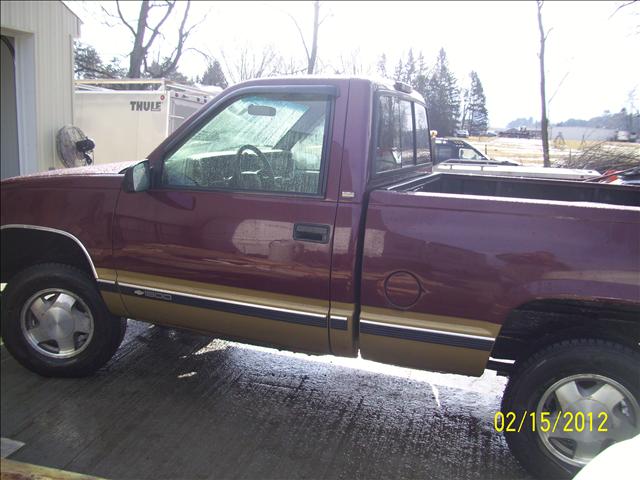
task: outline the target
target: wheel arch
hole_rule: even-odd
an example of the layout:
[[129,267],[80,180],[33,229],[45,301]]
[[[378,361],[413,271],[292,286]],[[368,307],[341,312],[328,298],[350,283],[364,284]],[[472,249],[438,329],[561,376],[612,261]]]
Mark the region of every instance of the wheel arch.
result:
[[494,344],[491,358],[519,361],[550,344],[574,338],[597,338],[611,341],[628,346],[637,351],[640,350],[640,303],[636,303],[605,299],[580,299],[551,298],[547,299],[530,301],[512,310],[507,317]]
[[17,224],[12,224],[0,226],[0,240],[2,244],[0,276],[3,283],[8,283],[11,277],[25,268],[41,263],[55,262],[67,264],[78,268],[94,279],[98,278],[97,272],[88,250],[77,237],[66,231],[48,227]]

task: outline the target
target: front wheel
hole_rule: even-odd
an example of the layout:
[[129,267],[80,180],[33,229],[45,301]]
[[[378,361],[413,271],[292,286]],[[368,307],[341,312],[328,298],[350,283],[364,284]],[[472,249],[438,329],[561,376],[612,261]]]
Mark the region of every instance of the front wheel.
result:
[[538,352],[516,369],[506,388],[502,404],[503,417],[514,419],[513,428],[505,430],[505,435],[512,452],[524,467],[541,478],[570,478],[598,454],[614,443],[631,438],[640,433],[640,353],[618,344],[598,339],[575,339],[554,344]]
[[110,315],[93,281],[83,272],[71,266],[59,264],[44,264],[27,268],[11,279],[3,295],[2,310],[2,333],[5,344],[10,353],[25,367],[44,376],[76,377],[88,375],[101,367],[112,357],[122,340],[126,326],[126,320]]

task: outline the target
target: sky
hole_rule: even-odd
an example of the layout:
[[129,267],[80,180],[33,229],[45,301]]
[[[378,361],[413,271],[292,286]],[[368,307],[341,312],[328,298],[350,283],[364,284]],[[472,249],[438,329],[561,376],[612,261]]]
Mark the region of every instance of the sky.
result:
[[[539,35],[536,4],[532,1],[479,2],[336,2],[326,1],[321,3],[320,17],[324,19],[319,31],[319,61],[333,74],[332,66],[340,67],[344,63],[355,62],[367,73],[376,74],[375,66],[382,52],[388,57],[388,71],[392,72],[399,58],[405,58],[408,51],[423,52],[427,65],[432,65],[440,48],[444,48],[461,88],[467,86],[471,69],[477,72],[485,90],[491,126],[498,128],[519,117],[540,117]],[[548,116],[553,123],[572,118],[590,118],[602,114],[606,109],[616,113],[623,107],[640,107],[640,2],[613,12],[622,2],[546,1],[543,8],[544,30],[550,30],[546,46]],[[180,61],[179,70],[190,78],[202,74],[206,64],[205,58],[197,50],[220,59],[223,65],[236,63],[240,51],[246,50],[259,57],[267,45],[285,58],[305,62],[305,52],[293,16],[310,43],[313,18],[313,3],[309,1],[294,2],[193,2],[189,18],[201,22],[189,40],[189,48]],[[126,28],[111,20],[112,27],[104,22],[108,19],[99,7],[115,12],[114,2],[67,2],[83,21],[80,41],[94,46],[106,61],[115,56],[127,64],[126,54],[131,50],[132,35]],[[165,52],[172,49],[179,20],[177,16],[167,22],[159,45]],[[127,2],[122,5],[124,15],[133,20],[137,16],[138,2]],[[182,11],[184,2],[175,9]]]

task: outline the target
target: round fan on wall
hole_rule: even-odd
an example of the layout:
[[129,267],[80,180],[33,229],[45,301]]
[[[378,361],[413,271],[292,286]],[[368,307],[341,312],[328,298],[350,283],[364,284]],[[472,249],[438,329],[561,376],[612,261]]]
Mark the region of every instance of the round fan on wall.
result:
[[61,128],[56,135],[56,144],[58,153],[65,167],[69,168],[87,165],[91,165],[93,161],[91,154],[95,147],[95,143],[89,138],[77,127],[70,125]]

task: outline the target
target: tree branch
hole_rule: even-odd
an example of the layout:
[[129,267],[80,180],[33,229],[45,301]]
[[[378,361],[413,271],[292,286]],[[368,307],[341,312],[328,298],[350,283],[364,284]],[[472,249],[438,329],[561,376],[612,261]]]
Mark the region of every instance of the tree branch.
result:
[[236,78],[233,71],[229,68],[229,63],[224,52],[224,50],[220,50],[220,55],[222,58],[225,65],[225,67],[227,71],[227,75],[231,80],[234,84],[237,83]]
[[202,22],[196,23],[185,31],[185,27],[191,4],[190,0],[187,1],[184,15],[179,28],[178,39],[178,44],[172,53],[166,65],[162,68],[161,68],[159,73],[161,77],[165,76],[168,73],[174,71],[181,56],[183,51],[184,43],[194,28]]
[[637,2],[637,0],[629,0],[631,1],[624,2],[617,7],[614,11],[608,18],[609,19],[611,19],[615,14],[616,16],[617,12],[623,8],[633,4]]
[[[116,0],[116,6],[119,17],[123,24],[130,30],[134,37],[136,36],[136,33],[132,26],[128,23],[124,17],[120,8],[120,5],[119,0]],[[104,11],[104,7],[102,7],[103,9]]]
[[[115,19],[119,21],[120,21],[120,17],[111,13],[107,10],[106,10],[104,6],[101,5],[100,7],[102,11],[102,13],[111,19]],[[106,19],[101,22],[111,28],[113,28],[117,25],[115,23],[111,23]]]
[[310,56],[308,48],[302,31],[296,19],[290,13],[286,12],[285,12],[292,20],[299,33],[305,52],[307,60],[308,61],[310,60]]
[[333,17],[334,16],[333,13],[328,13],[320,20],[318,24],[319,26],[323,24],[325,20],[326,20]]
[[560,89],[560,88],[570,73],[570,71],[567,71],[559,83],[556,89],[549,99],[547,103],[550,104]]
[[[167,10],[165,14],[158,24],[153,28],[149,28],[145,21],[145,27],[152,30],[152,34],[149,40],[143,48],[146,52],[149,49],[159,32],[160,28],[170,15],[172,11],[175,6],[175,2],[167,2]],[[189,4],[187,4],[187,11],[189,7]]]

